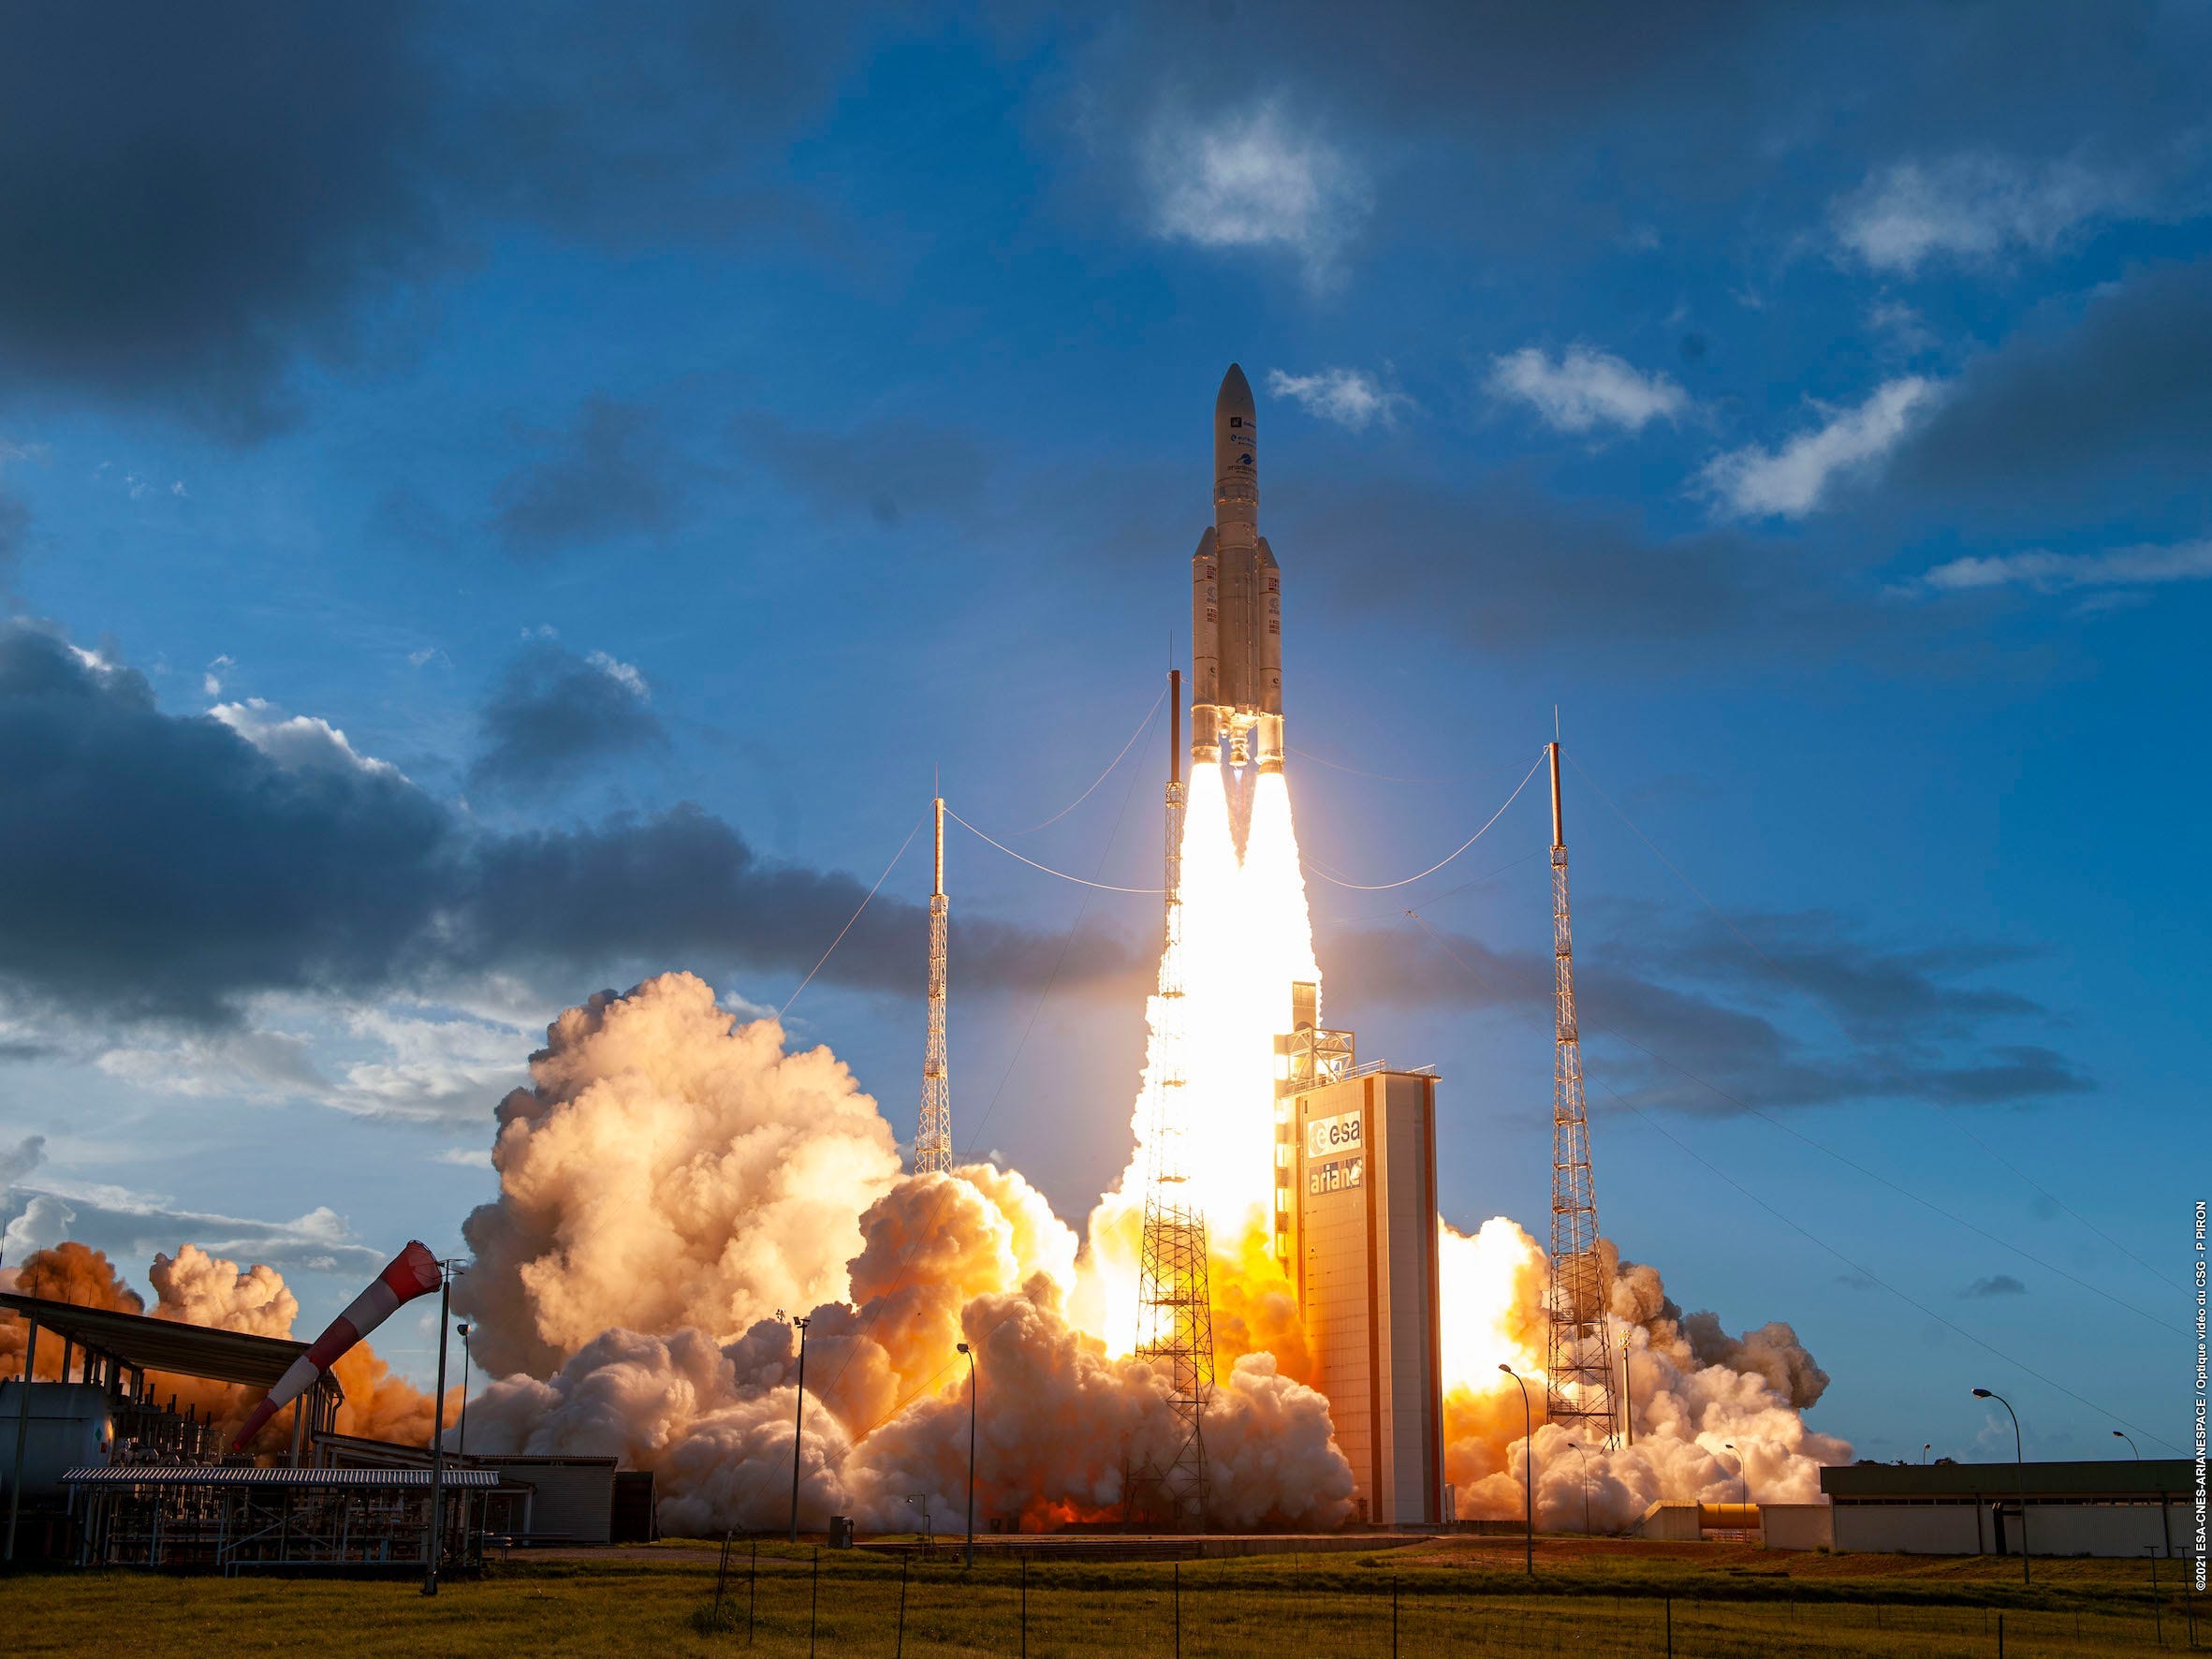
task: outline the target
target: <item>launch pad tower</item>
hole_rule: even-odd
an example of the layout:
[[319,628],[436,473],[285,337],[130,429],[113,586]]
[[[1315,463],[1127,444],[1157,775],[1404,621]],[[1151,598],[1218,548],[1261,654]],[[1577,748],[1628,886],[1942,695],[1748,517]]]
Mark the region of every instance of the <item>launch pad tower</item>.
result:
[[1553,830],[1551,856],[1554,903],[1556,1023],[1553,1173],[1551,1213],[1547,1411],[1550,1420],[1589,1446],[1607,1444],[1617,1432],[1613,1360],[1606,1335],[1607,1272],[1600,1247],[1572,965],[1567,859],[1560,802],[1560,745],[1548,744]]
[[1150,1148],[1142,1226],[1136,1354],[1165,1375],[1182,1431],[1179,1447],[1165,1467],[1153,1463],[1134,1475],[1129,1494],[1131,1510],[1176,1526],[1205,1527],[1209,1494],[1202,1421],[1215,1381],[1206,1216],[1192,1201],[1186,1169],[1185,1026],[1181,960],[1180,851],[1185,809],[1180,766],[1180,674],[1171,670],[1171,771],[1166,791],[1165,935],[1158,991],[1161,1012],[1153,1070]]
[[923,1084],[914,1152],[915,1173],[949,1172],[953,1159],[949,1095],[946,997],[948,911],[944,879],[945,802],[941,797],[934,800],[935,846],[933,885],[930,906],[930,942],[927,1031]]

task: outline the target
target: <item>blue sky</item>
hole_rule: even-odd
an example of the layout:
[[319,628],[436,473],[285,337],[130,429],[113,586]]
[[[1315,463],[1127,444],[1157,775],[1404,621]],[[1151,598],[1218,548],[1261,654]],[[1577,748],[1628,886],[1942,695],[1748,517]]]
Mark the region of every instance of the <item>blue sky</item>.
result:
[[[2203,659],[2212,562],[2212,249],[2202,7],[1704,7],[1665,20],[1606,7],[1222,6],[1206,8],[864,8],[817,25],[775,7],[547,8],[523,37],[499,12],[209,20],[148,6],[129,30],[33,7],[0,81],[0,587],[12,611],[0,671],[0,1162],[13,1255],[67,1232],[142,1265],[185,1240],[284,1268],[315,1320],[410,1234],[447,1248],[489,1188],[490,1110],[562,1006],[680,965],[753,1006],[782,1006],[926,808],[933,771],[961,815],[1047,864],[1149,886],[1157,863],[1158,727],[1078,810],[1017,840],[1090,785],[1143,718],[1187,620],[1186,560],[1209,517],[1210,399],[1228,360],[1245,365],[1267,422],[1261,521],[1283,564],[1292,783],[1306,850],[1346,879],[1380,884],[1431,863],[1489,816],[1562,720],[1601,1211],[1606,1233],[1735,1329],[1787,1318],[1837,1380],[1814,1420],[1877,1457],[1992,1450],[1975,1384],[2014,1399],[2035,1454],[2102,1456],[2121,1423],[2179,1446],[2188,1205],[2204,1193]],[[1330,1006],[1370,1053],[1443,1069],[1446,1212],[1544,1222],[1549,1090],[1543,803],[1532,787],[1462,859],[1391,894],[1311,886]],[[1123,1162],[1154,901],[1081,893],[962,836],[952,844],[955,1137],[1017,1163],[1077,1217]],[[910,1132],[921,1052],[921,841],[792,1012]]]

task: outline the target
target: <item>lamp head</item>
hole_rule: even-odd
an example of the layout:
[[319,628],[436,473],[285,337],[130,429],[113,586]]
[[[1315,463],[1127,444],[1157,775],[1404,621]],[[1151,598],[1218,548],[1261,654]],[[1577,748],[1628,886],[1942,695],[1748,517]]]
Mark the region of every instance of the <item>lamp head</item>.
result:
[[1498,1368],[1502,1373],[1517,1377],[1517,1373],[1514,1372],[1512,1366],[1502,1361]]
[[1973,1397],[1980,1399],[1987,1399],[1993,1397],[1991,1391],[1981,1387],[1976,1387],[1971,1390]]
[[2116,1430],[2112,1431],[2114,1437],[2126,1438],[2122,1431]]
[[968,1356],[971,1352],[970,1346],[965,1341],[956,1344],[956,1351],[960,1354]]

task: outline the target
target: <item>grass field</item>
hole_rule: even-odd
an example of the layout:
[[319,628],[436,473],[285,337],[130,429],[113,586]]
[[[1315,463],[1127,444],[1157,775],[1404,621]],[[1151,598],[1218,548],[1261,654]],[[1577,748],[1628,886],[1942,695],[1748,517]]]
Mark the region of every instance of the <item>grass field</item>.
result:
[[[1718,1547],[1543,1540],[1531,1593],[1518,1543],[1458,1541],[1341,1555],[1157,1564],[982,1564],[969,1577],[951,1557],[925,1563],[767,1544],[738,1549],[718,1626],[710,1615],[717,1574],[712,1548],[673,1544],[575,1559],[495,1564],[482,1578],[449,1581],[434,1601],[405,1581],[190,1579],[127,1573],[29,1575],[0,1581],[0,1611],[18,1654],[126,1652],[229,1659],[342,1647],[347,1655],[808,1653],[914,1656],[1118,1653],[1292,1659],[1391,1654],[1666,1654],[1695,1655],[1985,1655],[2002,1652],[2021,1657],[2188,1651],[2189,1619],[2175,1578],[2156,1608],[2145,1567],[2130,1562],[2038,1562],[2035,1589],[2023,1593],[2014,1564],[1990,1559],[1795,1555]],[[2203,1651],[2212,1651],[2212,1608],[2198,1608]]]

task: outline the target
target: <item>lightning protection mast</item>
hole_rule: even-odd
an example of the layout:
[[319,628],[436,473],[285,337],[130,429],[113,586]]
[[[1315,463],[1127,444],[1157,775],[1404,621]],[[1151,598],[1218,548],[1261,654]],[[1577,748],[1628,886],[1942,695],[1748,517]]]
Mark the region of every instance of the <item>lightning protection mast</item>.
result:
[[1185,796],[1180,772],[1180,674],[1171,670],[1171,771],[1166,791],[1165,929],[1159,980],[1160,1023],[1152,1076],[1152,1112],[1141,1244],[1137,1354],[1165,1374],[1183,1432],[1180,1446],[1165,1468],[1147,1468],[1141,1479],[1174,1523],[1205,1529],[1209,1482],[1203,1441],[1203,1415],[1212,1394],[1215,1375],[1206,1217],[1189,1192],[1185,1135],[1187,1110],[1183,1052],[1185,1027],[1181,956],[1180,853]]
[[1608,1289],[1599,1237],[1574,986],[1569,912],[1568,862],[1560,803],[1560,744],[1548,744],[1553,830],[1551,855],[1555,936],[1556,1029],[1553,1172],[1551,1212],[1547,1412],[1571,1437],[1593,1446],[1609,1443],[1616,1432],[1612,1358],[1606,1336]]
[[935,846],[933,887],[930,905],[930,944],[926,1054],[914,1162],[915,1173],[948,1172],[953,1161],[949,1093],[946,1016],[947,939],[948,914],[944,877],[945,800],[942,797],[934,798]]

